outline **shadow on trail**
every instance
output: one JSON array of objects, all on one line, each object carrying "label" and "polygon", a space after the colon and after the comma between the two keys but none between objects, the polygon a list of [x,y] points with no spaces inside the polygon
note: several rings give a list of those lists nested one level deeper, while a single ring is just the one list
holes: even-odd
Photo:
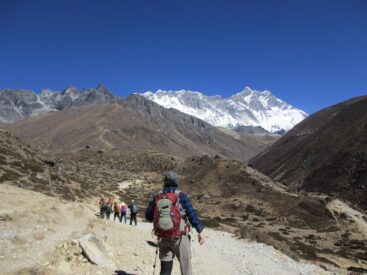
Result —
[{"label": "shadow on trail", "polygon": [[122,270],[116,270],[114,274],[115,275],[136,275],[132,273],[128,273]]}]

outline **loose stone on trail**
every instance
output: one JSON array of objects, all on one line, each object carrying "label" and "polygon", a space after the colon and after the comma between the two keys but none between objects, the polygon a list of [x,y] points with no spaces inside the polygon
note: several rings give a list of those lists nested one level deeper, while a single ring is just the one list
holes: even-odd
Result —
[{"label": "loose stone on trail", "polygon": [[101,240],[95,237],[94,235],[89,234],[79,239],[79,244],[89,261],[101,267],[105,267],[114,270],[118,269],[117,268],[116,264],[106,255],[106,250]]}]

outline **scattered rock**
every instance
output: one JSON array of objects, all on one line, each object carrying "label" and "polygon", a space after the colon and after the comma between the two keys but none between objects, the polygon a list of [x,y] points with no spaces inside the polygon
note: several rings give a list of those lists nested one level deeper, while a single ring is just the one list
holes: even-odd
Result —
[{"label": "scattered rock", "polygon": [[65,258],[66,261],[68,262],[72,261],[73,257],[73,255],[68,253]]},{"label": "scattered rock", "polygon": [[210,196],[207,194],[200,194],[202,195],[198,195],[197,198],[198,200],[203,199],[210,199]]},{"label": "scattered rock", "polygon": [[54,167],[56,163],[57,162],[53,160],[49,160],[45,159],[47,160],[43,160],[44,163],[52,167]]},{"label": "scattered rock", "polygon": [[114,270],[118,269],[117,268],[117,267],[113,261],[106,255],[106,251],[101,240],[90,234],[89,234],[79,239],[79,244],[87,258],[89,259],[89,261],[99,266],[108,268]]}]

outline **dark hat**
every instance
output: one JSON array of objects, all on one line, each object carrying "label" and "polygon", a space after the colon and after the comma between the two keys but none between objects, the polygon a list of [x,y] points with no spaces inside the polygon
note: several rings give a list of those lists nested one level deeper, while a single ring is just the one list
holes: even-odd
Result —
[{"label": "dark hat", "polygon": [[167,187],[178,187],[178,176],[175,172],[171,171],[169,171],[164,173],[164,177],[163,182],[164,180],[164,186]]}]

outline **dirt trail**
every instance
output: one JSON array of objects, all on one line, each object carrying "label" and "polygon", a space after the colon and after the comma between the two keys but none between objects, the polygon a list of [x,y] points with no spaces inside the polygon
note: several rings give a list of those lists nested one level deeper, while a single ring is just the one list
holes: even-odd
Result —
[{"label": "dirt trail", "polygon": [[[4,184],[0,188],[0,269],[2,274],[152,274],[155,252],[155,241],[151,234],[152,225],[147,223],[139,222],[137,227],[111,220],[102,220],[96,216],[98,198],[90,201],[90,205],[66,202],[31,191]],[[192,245],[193,267],[195,274],[269,274],[269,270],[274,274],[331,274],[315,265],[297,262],[268,246],[260,243],[248,242],[236,239],[228,233],[206,229],[207,242],[202,247],[198,245],[196,233],[193,233]],[[74,240],[89,233],[93,234],[102,240],[109,256],[119,268],[119,273],[89,263],[82,255],[79,247]],[[178,264],[176,260],[173,274],[180,274]],[[159,260],[158,262],[155,275],[159,273]]]},{"label": "dirt trail", "polygon": [[0,230],[0,265],[2,272],[6,272],[19,269],[29,266],[30,263],[43,264],[59,243],[64,240],[69,240],[75,237],[81,232],[85,230],[93,212],[85,206],[75,203],[65,203],[58,199],[43,195],[43,194],[23,189],[8,185],[2,184],[0,187],[0,221],[1,225]]},{"label": "dirt trail", "polygon": [[100,126],[98,126],[99,134],[99,140],[101,141],[105,144],[106,144],[108,148],[114,148],[113,144],[112,144],[107,140],[105,139],[105,135],[111,131],[108,129],[106,129]]}]

